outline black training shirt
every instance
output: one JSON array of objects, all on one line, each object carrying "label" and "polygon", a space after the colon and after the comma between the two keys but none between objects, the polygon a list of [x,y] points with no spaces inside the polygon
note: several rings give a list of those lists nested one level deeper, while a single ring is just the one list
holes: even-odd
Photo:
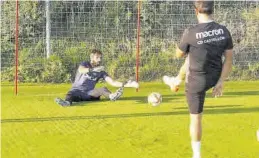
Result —
[{"label": "black training shirt", "polygon": [[213,21],[211,22],[198,24],[184,31],[181,41],[179,45],[179,49],[188,54],[189,58],[189,70],[192,75],[197,73],[202,74],[206,74],[215,72],[221,72],[222,68],[222,56],[225,50],[233,48],[232,38],[227,28]]}]

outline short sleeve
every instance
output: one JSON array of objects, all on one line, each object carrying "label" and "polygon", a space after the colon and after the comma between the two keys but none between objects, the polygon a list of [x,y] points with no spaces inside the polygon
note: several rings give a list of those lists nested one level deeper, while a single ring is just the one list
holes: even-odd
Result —
[{"label": "short sleeve", "polygon": [[190,38],[188,38],[189,36],[189,29],[185,29],[185,30],[183,34],[179,45],[178,44],[178,48],[184,52],[185,54],[189,52],[190,46],[188,39]]},{"label": "short sleeve", "polygon": [[83,66],[87,68],[91,68],[91,64],[88,62],[83,62],[79,65],[82,66]]},{"label": "short sleeve", "polygon": [[227,41],[225,50],[232,49],[233,49],[233,42],[232,37],[229,31],[227,30],[229,29],[226,29],[227,33]]},{"label": "short sleeve", "polygon": [[102,71],[101,74],[101,78],[105,79],[105,78],[109,76],[105,71]]}]

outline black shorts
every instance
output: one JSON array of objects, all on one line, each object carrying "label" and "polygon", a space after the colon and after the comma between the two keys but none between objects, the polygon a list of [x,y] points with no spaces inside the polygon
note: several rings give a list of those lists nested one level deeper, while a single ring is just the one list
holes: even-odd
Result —
[{"label": "black shorts", "polygon": [[71,103],[74,102],[89,101],[101,100],[100,99],[100,97],[95,97],[91,96],[86,92],[85,92],[78,90],[72,90],[68,92],[66,96],[66,99],[64,100],[71,102]]},{"label": "black shorts", "polygon": [[92,90],[88,91],[82,91],[77,89],[73,89],[68,92],[66,96],[66,101],[72,102],[89,101],[93,101],[100,100],[100,97],[103,96],[107,98],[108,98],[111,93],[106,87],[101,87],[103,88],[96,88]]},{"label": "black shorts", "polygon": [[209,75],[188,75],[186,82],[185,88],[186,96],[189,108],[189,112],[192,114],[198,114],[203,112],[203,107],[205,99],[206,93],[206,91],[215,86],[220,76],[220,75],[218,72],[217,74]]}]

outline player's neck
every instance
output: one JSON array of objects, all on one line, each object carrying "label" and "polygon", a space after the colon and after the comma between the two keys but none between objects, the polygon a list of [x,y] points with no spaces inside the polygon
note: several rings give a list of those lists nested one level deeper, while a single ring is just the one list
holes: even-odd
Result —
[{"label": "player's neck", "polygon": [[197,18],[198,18],[198,22],[201,23],[208,23],[213,21],[213,18],[211,16],[204,14],[199,14]]},{"label": "player's neck", "polygon": [[90,63],[92,67],[96,67],[96,63],[94,61],[90,61]]}]

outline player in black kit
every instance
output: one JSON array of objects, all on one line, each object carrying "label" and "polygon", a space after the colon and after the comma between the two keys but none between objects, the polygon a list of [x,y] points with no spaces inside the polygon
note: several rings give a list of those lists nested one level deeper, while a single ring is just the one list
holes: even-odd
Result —
[{"label": "player in black kit", "polygon": [[213,21],[211,15],[213,12],[213,1],[195,1],[194,4],[196,13],[198,20],[198,24],[184,31],[181,41],[176,50],[176,57],[183,57],[187,56],[185,63],[182,67],[177,77],[172,77],[164,76],[163,79],[166,84],[172,89],[180,84],[184,77],[186,75],[185,82],[186,82],[185,86],[186,96],[190,113],[190,133],[192,144],[191,142],[193,153],[193,158],[200,158],[200,142],[202,134],[202,114],[206,91],[213,87],[212,95],[216,97],[222,95],[223,85],[224,81],[227,77],[231,70],[232,64],[233,47],[232,38],[227,28]]}]

